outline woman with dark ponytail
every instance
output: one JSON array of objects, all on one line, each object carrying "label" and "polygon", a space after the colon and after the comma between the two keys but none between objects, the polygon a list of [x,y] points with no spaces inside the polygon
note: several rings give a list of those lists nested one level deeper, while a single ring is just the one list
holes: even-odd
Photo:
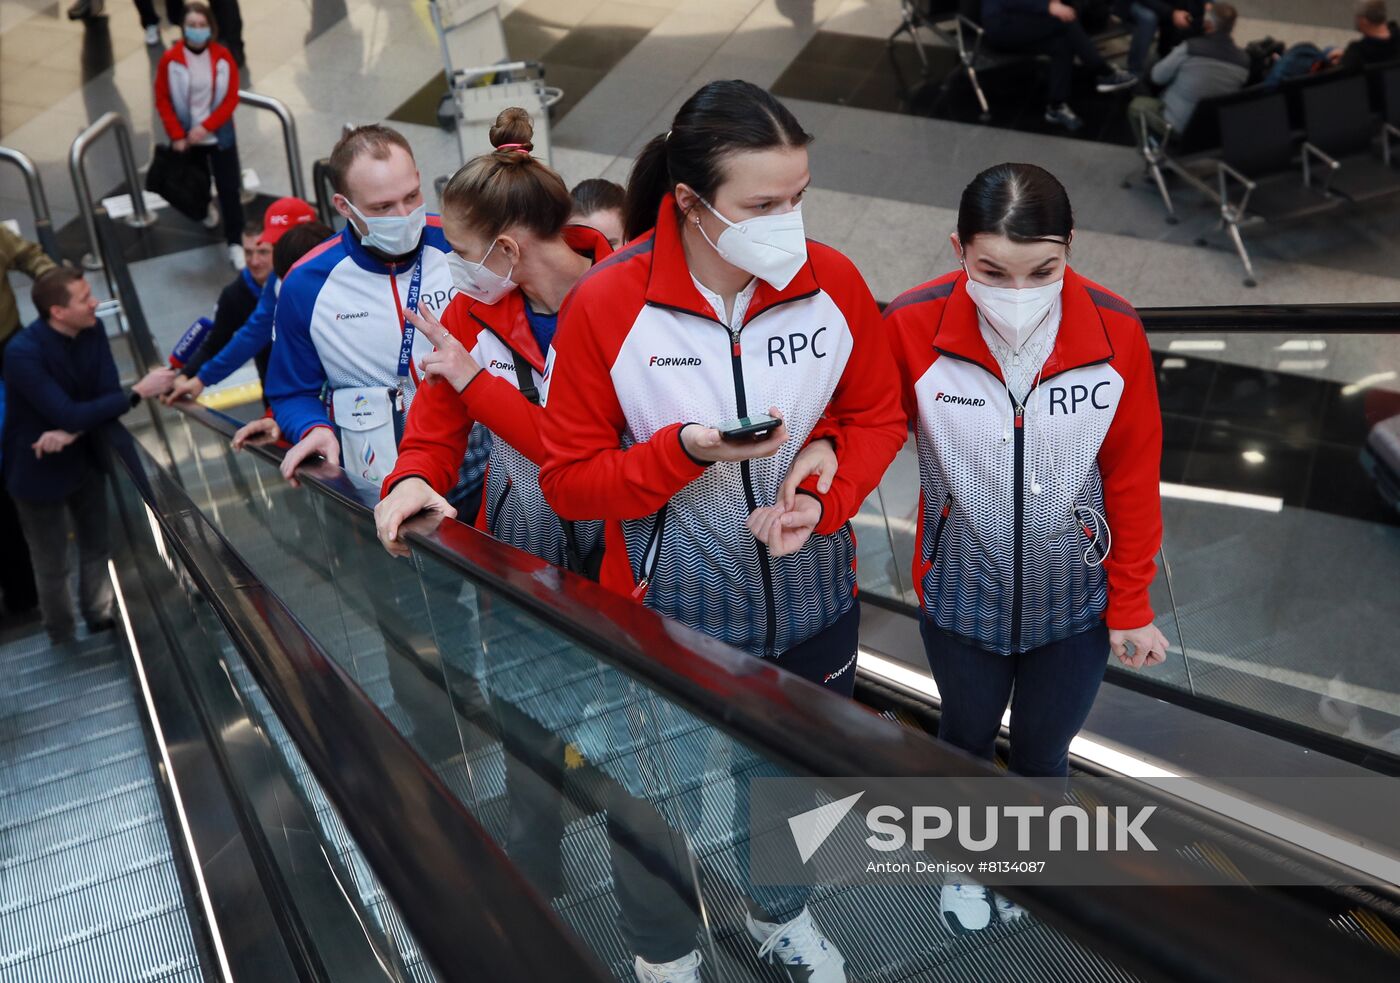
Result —
[{"label": "woman with dark ponytail", "polygon": [[[668,132],[653,138],[636,161],[627,192],[626,235],[635,240],[585,277],[567,303],[557,342],[543,436],[546,454],[540,480],[547,499],[563,517],[606,519],[603,584],[701,631],[847,696],[853,691],[859,610],[855,602],[855,547],[848,523],[904,442],[906,422],[897,398],[897,378],[872,297],[858,271],[842,254],[804,238],[801,204],[809,181],[807,135],[788,109],[763,88],[740,80],[706,84],[681,106]],[[813,922],[803,890],[748,885],[748,850],[739,848],[740,874],[750,894],[746,923],[760,956],[782,965],[792,978],[827,983],[845,980],[844,959]],[[699,981],[699,952],[637,961],[639,980]],[[748,775],[735,781],[736,829],[748,829]]]},{"label": "woman with dark ponytail", "polygon": [[[908,415],[914,420],[922,483],[913,581],[920,596],[925,650],[942,698],[939,738],[991,759],[1004,712],[1010,702],[1010,769],[1026,776],[1066,777],[1069,744],[1088,716],[1110,655],[1134,669],[1164,661],[1168,641],[1155,626],[1148,594],[1161,537],[1159,474],[1162,434],[1154,367],[1141,322],[1128,302],[1076,273],[1068,264],[1074,222],[1068,195],[1054,175],[1032,164],[1006,163],[982,171],[964,190],[952,243],[961,268],[903,294],[885,309]],[[942,888],[942,914],[954,931],[973,931],[1022,913],[975,882],[952,883]]]}]

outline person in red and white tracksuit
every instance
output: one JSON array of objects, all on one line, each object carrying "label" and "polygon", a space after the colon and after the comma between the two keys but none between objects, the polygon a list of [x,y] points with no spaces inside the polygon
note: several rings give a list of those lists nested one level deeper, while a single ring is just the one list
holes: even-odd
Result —
[{"label": "person in red and white tracksuit", "polygon": [[[635,240],[585,276],[565,305],[548,378],[541,488],[563,518],[603,518],[606,522],[602,583],[686,624],[849,696],[853,688],[859,610],[855,598],[855,543],[848,523],[906,439],[906,421],[898,400],[897,379],[872,295],[852,263],[833,249],[805,239],[800,204],[809,181],[807,135],[787,108],[758,86],[733,80],[705,85],[681,107],[669,132],[650,141],[634,167],[628,192],[627,234]],[[750,887],[749,929],[764,956],[813,981],[845,980],[844,961],[811,921],[805,891]],[[783,416],[782,426],[756,442],[725,441],[717,424],[767,413]],[[698,951],[664,966],[638,966],[639,979],[698,980]],[[748,782],[736,782],[737,829],[747,829]],[[812,472],[814,461],[833,452],[840,465],[833,481]]]},{"label": "person in red and white tracksuit", "polygon": [[230,260],[240,271],[245,263],[241,238],[244,222],[241,199],[241,171],[235,134],[234,114],[239,102],[239,70],[231,52],[217,41],[217,27],[209,7],[201,2],[186,3],[182,21],[182,38],[164,52],[155,72],[155,105],[172,147],[178,152],[203,156],[214,177]]},{"label": "person in red and white tracksuit", "polygon": [[606,238],[594,229],[567,223],[574,204],[560,176],[530,155],[532,126],[523,108],[503,111],[495,129],[499,149],[475,159],[459,170],[442,190],[443,231],[453,250],[446,259],[458,294],[438,320],[429,311],[408,315],[436,348],[421,361],[423,378],[433,384],[422,387],[408,415],[396,465],[382,484],[383,499],[375,510],[379,536],[390,549],[404,549],[397,539],[401,522],[422,511],[455,516],[445,497],[455,483],[474,423],[481,422],[493,437],[478,514],[464,518],[486,533],[552,563],[582,572],[601,544],[601,524],[596,522],[561,523],[540,494],[538,469],[544,455],[540,432],[544,367],[564,298],[582,275],[612,252]]},{"label": "person in red and white tracksuit", "polygon": [[[1001,164],[979,174],[963,193],[953,244],[963,268],[904,293],[884,312],[901,375],[905,409],[914,420],[922,485],[913,577],[921,603],[925,649],[941,698],[940,738],[989,759],[1009,700],[1011,705],[1010,768],[1027,776],[1066,776],[1070,741],[1086,721],[1111,653],[1133,668],[1163,661],[1168,642],[1154,624],[1148,593],[1162,536],[1159,479],[1162,434],[1152,358],[1142,324],[1127,301],[1080,276],[1067,265],[1074,219],[1061,182],[1033,164]],[[954,930],[972,930],[1020,911],[971,883],[944,887],[943,912]]]}]

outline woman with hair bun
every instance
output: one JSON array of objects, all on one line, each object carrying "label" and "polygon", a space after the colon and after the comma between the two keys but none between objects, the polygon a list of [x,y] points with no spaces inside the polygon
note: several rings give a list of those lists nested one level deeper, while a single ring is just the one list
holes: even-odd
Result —
[{"label": "woman with hair bun", "polygon": [[[942,701],[939,738],[989,759],[1010,702],[1010,769],[1025,776],[1066,777],[1069,743],[1085,722],[1111,654],[1133,669],[1163,662],[1168,642],[1155,625],[1148,594],[1161,537],[1159,474],[1162,434],[1152,358],[1141,323],[1129,302],[1079,275],[1068,264],[1074,222],[1068,196],[1057,178],[1036,165],[1006,162],[979,173],[963,192],[952,244],[962,268],[904,293],[885,309],[907,414],[914,420],[922,484],[913,578],[921,602],[923,643]],[[1020,914],[1020,909],[973,882],[945,884],[941,912],[954,931],[972,931]]]},{"label": "woman with hair bun", "polygon": [[454,174],[442,191],[442,228],[451,249],[447,261],[457,293],[440,318],[426,308],[408,318],[437,348],[420,363],[425,384],[410,408],[395,468],[383,483],[383,498],[375,510],[379,537],[391,551],[398,551],[400,523],[419,512],[456,515],[444,496],[453,486],[473,426],[479,423],[492,433],[492,449],[479,513],[468,520],[484,532],[548,561],[586,574],[595,563],[602,530],[598,523],[561,523],[539,492],[538,468],[543,455],[539,429],[546,362],[563,300],[583,274],[612,251],[595,229],[568,224],[574,203],[560,175],[531,155],[533,127],[527,111],[512,107],[501,112],[489,134],[495,150],[471,160]]}]

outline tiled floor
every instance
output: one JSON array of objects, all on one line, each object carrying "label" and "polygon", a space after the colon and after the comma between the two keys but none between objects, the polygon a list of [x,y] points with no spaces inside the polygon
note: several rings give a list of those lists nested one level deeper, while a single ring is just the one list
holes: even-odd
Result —
[{"label": "tiled floor", "polygon": [[[1393,252],[1400,243],[1400,206],[1386,206],[1331,221],[1250,235],[1264,286],[1249,292],[1207,205],[1185,201],[1181,226],[1167,226],[1151,188],[1118,186],[1138,165],[1132,148],[972,123],[951,110],[943,120],[899,112],[882,40],[899,20],[897,0],[509,0],[501,5],[509,55],[543,60],[549,81],[566,90],[554,125],[555,162],[570,182],[600,173],[622,180],[639,145],[666,126],[681,101],[703,81],[740,76],[779,89],[817,139],[812,149],[815,194],[806,212],[813,234],[847,250],[884,300],[948,267],[946,236],[961,186],[980,168],[1004,159],[1031,159],[1052,168],[1068,186],[1077,208],[1076,265],[1144,306],[1163,304],[1392,300],[1400,298]],[[455,140],[432,124],[440,59],[425,0],[313,0],[305,5],[243,0],[249,71],[243,85],[282,99],[297,117],[304,169],[326,152],[344,123],[397,116],[415,143],[426,175],[449,174],[461,161]],[[6,0],[0,25],[0,140],[37,160],[59,226],[78,216],[65,156],[76,131],[107,110],[117,110],[132,121],[138,161],[147,160],[156,126],[149,93],[156,52],[143,47],[133,6],[112,0],[106,22],[70,23],[56,3]],[[1346,37],[1348,1],[1259,0],[1258,20],[1241,22],[1240,34],[1335,41]],[[287,187],[279,129],[271,116],[244,107],[238,117],[241,153],[273,194]],[[0,213],[29,224],[28,205],[17,172],[0,167]],[[114,188],[121,176],[110,147],[99,144],[90,157],[93,187]],[[893,59],[906,64],[912,53],[901,40]],[[1104,102],[1104,121],[1117,110]]]}]

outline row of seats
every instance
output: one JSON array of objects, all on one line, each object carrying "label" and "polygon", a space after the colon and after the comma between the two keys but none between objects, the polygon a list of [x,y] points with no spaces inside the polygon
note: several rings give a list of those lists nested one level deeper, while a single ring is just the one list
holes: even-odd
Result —
[{"label": "row of seats", "polygon": [[1277,88],[1260,85],[1202,101],[1183,132],[1174,134],[1164,120],[1143,113],[1137,121],[1138,144],[1147,172],[1160,193],[1169,223],[1177,221],[1175,207],[1165,176],[1169,171],[1219,206],[1221,221],[1244,266],[1246,286],[1256,285],[1253,266],[1240,229],[1262,223],[1275,224],[1372,202],[1400,193],[1400,79],[1400,62],[1353,73],[1328,72],[1287,81]]}]

